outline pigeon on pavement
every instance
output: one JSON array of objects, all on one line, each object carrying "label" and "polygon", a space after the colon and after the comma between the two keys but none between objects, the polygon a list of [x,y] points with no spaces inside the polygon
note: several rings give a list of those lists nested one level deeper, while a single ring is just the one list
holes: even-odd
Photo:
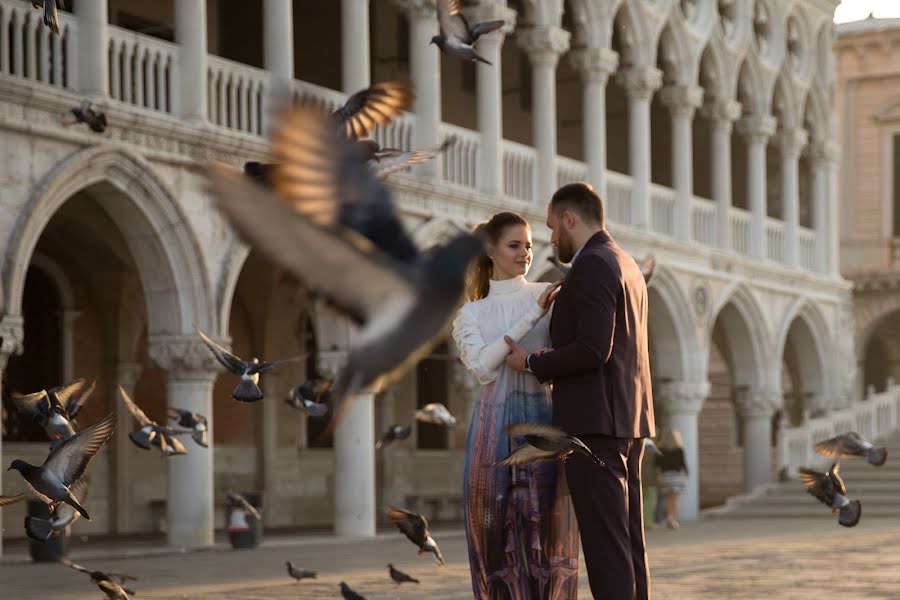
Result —
[{"label": "pigeon on pavement", "polygon": [[421,422],[446,427],[454,427],[457,423],[456,419],[442,403],[430,403],[415,412],[415,418]]},{"label": "pigeon on pavement", "polygon": [[838,522],[845,527],[852,527],[858,524],[861,517],[861,504],[859,500],[848,500],[846,487],[839,474],[840,463],[834,463],[829,470],[824,473],[803,467],[798,467],[798,478],[806,487],[808,492],[824,504],[832,508],[832,514],[838,513]]},{"label": "pigeon on pavement", "polygon": [[175,421],[178,425],[192,430],[191,437],[197,444],[205,448],[208,448],[208,422],[205,416],[183,409],[170,407],[166,410],[170,420]]},{"label": "pigeon on pavement", "polygon": [[263,394],[258,385],[260,374],[275,367],[288,362],[297,362],[307,357],[303,355],[275,361],[261,361],[255,357],[248,361],[243,360],[209,338],[204,332],[197,328],[197,332],[202,341],[206,344],[218,361],[230,372],[240,376],[240,381],[231,394],[234,399],[245,402],[255,402],[263,399]]},{"label": "pigeon on pavement", "polygon": [[423,516],[405,509],[389,506],[387,515],[400,531],[406,535],[419,549],[418,554],[422,554],[426,552],[432,552],[440,565],[444,565],[444,560],[441,552],[436,542],[431,536],[427,519]]},{"label": "pigeon on pavement", "polygon": [[[25,531],[28,538],[40,543],[44,542],[57,535],[78,519],[82,515],[69,504],[61,504],[49,519],[30,516],[25,516]],[[69,488],[71,495],[79,505],[83,505],[87,495],[89,481],[87,477],[83,477]]]},{"label": "pigeon on pavement", "polygon": [[344,582],[340,582],[340,588],[342,596],[345,600],[367,600],[363,596],[353,590]]},{"label": "pigeon on pavement", "polygon": [[312,379],[294,388],[286,399],[286,403],[312,417],[320,418],[326,416],[329,410],[330,389],[332,382],[325,380]]},{"label": "pigeon on pavement", "polygon": [[566,460],[575,452],[583,454],[599,465],[605,467],[606,463],[598,457],[577,437],[569,436],[562,430],[553,426],[530,423],[521,423],[507,426],[506,431],[514,438],[523,437],[526,442],[515,449],[505,458],[493,466],[501,465],[506,466],[528,464],[544,460]]},{"label": "pigeon on pavement", "polygon": [[47,26],[55,35],[60,36],[59,20],[57,8],[57,3],[60,8],[64,8],[63,0],[31,0],[33,8],[41,8],[42,4],[44,9],[43,18],[43,24]]},{"label": "pigeon on pavement", "polygon": [[430,43],[437,45],[442,52],[471,61],[479,61],[488,65],[493,64],[477,53],[472,46],[480,36],[500,28],[506,23],[502,19],[470,24],[460,10],[459,0],[437,0],[437,9],[440,28],[440,35],[433,36]]},{"label": "pigeon on pavement", "polygon": [[253,517],[258,521],[262,522],[262,517],[258,510],[242,495],[232,491],[226,491],[226,496],[233,506],[237,506],[243,509],[247,513]]},{"label": "pigeon on pavement", "polygon": [[398,588],[403,583],[415,583],[419,585],[420,581],[401,571],[395,568],[392,564],[388,564],[389,574],[392,580],[396,583]]},{"label": "pigeon on pavement", "polygon": [[482,250],[481,238],[465,232],[431,254],[421,253],[405,230],[386,187],[377,180],[354,145],[331,131],[319,107],[299,104],[279,123],[273,144],[275,162],[274,193],[267,192],[226,167],[212,167],[211,177],[219,207],[244,239],[274,263],[300,281],[312,293],[318,295],[362,326],[332,389],[335,415],[326,433],[331,432],[342,417],[346,399],[365,386],[375,389],[400,377],[441,339],[462,299],[469,262]]},{"label": "pigeon on pavement", "polygon": [[396,440],[406,440],[410,435],[412,430],[411,426],[403,426],[396,424],[392,424],[382,436],[376,444],[374,449],[378,450],[389,445]]},{"label": "pigeon on pavement", "polygon": [[300,580],[306,578],[317,578],[317,572],[296,567],[291,561],[286,561],[286,565],[288,574],[295,579],[298,584]]},{"label": "pigeon on pavement", "polygon": [[67,113],[64,113],[60,119],[61,124],[67,127],[79,123],[85,123],[94,133],[104,133],[108,125],[105,113],[94,109],[90,100],[84,100],[78,107],[70,109]]},{"label": "pigeon on pavement", "polygon": [[[78,433],[50,452],[42,466],[32,465],[20,459],[13,460],[8,470],[15,470],[19,471],[30,493],[48,505],[52,513],[61,502],[70,505],[89,521],[90,516],[74,497],[71,489],[82,476],[88,464],[113,433],[116,426],[116,414],[112,413],[102,420]],[[0,507],[8,503],[5,496],[0,496]]]},{"label": "pigeon on pavement", "polygon": [[60,561],[71,568],[87,574],[90,576],[92,582],[96,584],[105,594],[109,600],[129,600],[130,596],[137,595],[134,591],[128,588],[122,587],[124,583],[129,580],[137,580],[137,578],[126,574],[90,570],[67,559]]},{"label": "pigeon on pavement", "polygon": [[884,446],[876,447],[856,433],[852,431],[815,444],[815,448],[818,453],[830,458],[848,458],[865,457],[869,463],[875,466],[882,466],[887,458],[887,450]]},{"label": "pigeon on pavement", "polygon": [[44,430],[51,439],[51,449],[75,434],[73,420],[95,389],[95,382],[87,383],[85,379],[79,379],[65,385],[23,395],[12,393],[12,400],[18,410],[32,417]]},{"label": "pigeon on pavement", "polygon": [[193,430],[176,430],[167,426],[162,426],[150,419],[146,415],[127,394],[121,384],[118,389],[121,400],[140,427],[139,431],[133,431],[128,434],[129,439],[137,446],[147,451],[153,446],[158,447],[164,458],[170,458],[177,455],[187,454],[187,450],[177,438],[176,435],[193,434]]}]

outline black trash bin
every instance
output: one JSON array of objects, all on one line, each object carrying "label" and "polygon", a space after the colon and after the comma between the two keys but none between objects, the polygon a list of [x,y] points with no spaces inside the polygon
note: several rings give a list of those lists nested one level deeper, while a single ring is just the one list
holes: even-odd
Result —
[{"label": "black trash bin", "polygon": [[[229,500],[227,515],[227,530],[230,542],[233,548],[238,549],[254,548],[261,543],[263,535],[262,523],[244,509],[239,503]],[[263,492],[247,492],[242,494],[249,504],[262,513]]]},{"label": "black trash bin", "polygon": [[[67,556],[68,530],[66,531],[52,537],[47,542],[37,542],[29,538],[29,551],[34,562],[58,562]],[[46,504],[39,500],[31,499],[27,501],[27,514],[32,517],[47,519],[51,519],[51,514]]]}]

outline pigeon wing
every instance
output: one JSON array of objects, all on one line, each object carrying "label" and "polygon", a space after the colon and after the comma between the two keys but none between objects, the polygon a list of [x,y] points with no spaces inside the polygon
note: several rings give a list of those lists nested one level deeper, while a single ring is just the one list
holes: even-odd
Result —
[{"label": "pigeon wing", "polygon": [[826,474],[829,484],[836,493],[846,496],[847,492],[845,484],[839,473],[840,469],[840,463],[834,463]]},{"label": "pigeon wing", "polygon": [[394,507],[390,507],[387,514],[401,532],[405,534],[409,540],[418,546],[423,545],[428,535],[428,524],[426,518],[418,514],[408,510]]},{"label": "pigeon wing", "polygon": [[26,495],[24,493],[11,496],[6,496],[0,495],[0,507],[11,505],[19,502],[25,499]]},{"label": "pigeon wing", "polygon": [[242,374],[246,369],[250,365],[211,339],[201,329],[195,328],[198,335],[211,351],[219,362],[231,372],[235,374]]},{"label": "pigeon wing", "polygon": [[308,353],[299,355],[288,358],[271,361],[263,361],[250,367],[250,373],[260,373],[286,363],[295,363],[303,361],[309,357]]},{"label": "pigeon wing", "polygon": [[530,423],[519,423],[508,426],[506,429],[509,434],[514,437],[523,437],[527,435],[532,435],[542,437],[552,441],[561,441],[567,437],[567,434],[562,430],[556,427],[549,425]]},{"label": "pigeon wing", "polygon": [[96,387],[96,381],[92,381],[89,385],[84,379],[80,379],[54,392],[60,403],[63,405],[70,420],[75,418],[81,409],[94,392]]},{"label": "pigeon wing", "polygon": [[132,416],[141,428],[143,427],[154,424],[129,396],[120,384],[118,387],[118,392],[121,399]]},{"label": "pigeon wing", "polygon": [[62,559],[61,561],[64,565],[69,567],[73,569],[84,573],[91,574],[92,571],[78,564],[74,563],[67,559]]},{"label": "pigeon wing", "polygon": [[50,399],[45,389],[31,394],[20,394],[15,392],[11,395],[13,403],[18,410],[27,414],[36,420],[43,420],[50,413]]},{"label": "pigeon wing", "polygon": [[[812,470],[805,467],[798,467],[798,478],[806,487],[808,492],[820,501],[828,506],[831,506],[834,498],[833,490],[826,474],[821,472]],[[831,488],[831,493],[828,492]]]},{"label": "pigeon wing", "polygon": [[99,422],[83,430],[51,452],[42,467],[52,472],[67,486],[73,485],[77,480],[81,478],[89,462],[113,433],[116,427],[116,414],[112,413]]},{"label": "pigeon wing", "polygon": [[438,0],[437,4],[438,20],[442,34],[447,38],[455,38],[469,44],[469,35],[468,24],[460,11],[459,0]]},{"label": "pigeon wing", "polygon": [[830,458],[842,458],[860,456],[864,454],[864,450],[860,442],[860,438],[852,432],[851,433],[839,435],[816,444],[815,449],[818,453]]},{"label": "pigeon wing", "polygon": [[507,22],[503,20],[492,20],[476,23],[467,29],[469,30],[471,40],[470,43],[474,43],[480,36],[491,32],[503,27]]},{"label": "pigeon wing", "polygon": [[542,460],[550,459],[556,457],[557,453],[543,450],[537,448],[526,442],[513,451],[505,458],[493,466],[508,466],[530,464]]},{"label": "pigeon wing", "polygon": [[350,96],[342,107],[335,111],[332,116],[338,120],[346,136],[351,139],[364,138],[369,136],[377,125],[386,125],[411,106],[414,96],[408,83],[402,82],[386,82],[375,84]]},{"label": "pigeon wing", "polygon": [[455,138],[450,137],[442,143],[425,149],[406,152],[394,149],[386,149],[381,151],[376,155],[377,161],[376,176],[380,179],[384,179],[393,173],[407,169],[412,166],[426,162],[432,159],[444,151],[455,141]]}]

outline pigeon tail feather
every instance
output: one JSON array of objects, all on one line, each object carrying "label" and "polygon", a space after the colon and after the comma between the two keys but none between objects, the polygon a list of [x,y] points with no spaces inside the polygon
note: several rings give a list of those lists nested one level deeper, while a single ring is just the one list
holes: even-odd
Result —
[{"label": "pigeon tail feather", "polygon": [[90,521],[91,519],[87,511],[77,502],[70,492],[63,501],[77,510],[86,520]]},{"label": "pigeon tail feather", "polygon": [[128,434],[129,439],[137,446],[145,450],[149,450],[151,447],[152,437],[155,432],[147,432],[143,430],[138,430]]},{"label": "pigeon tail feather", "polygon": [[492,62],[489,61],[476,52],[474,50],[472,53],[473,60],[475,60],[483,63],[487,65],[492,66]]},{"label": "pigeon tail feather", "polygon": [[248,379],[242,379],[232,393],[232,397],[236,400],[244,402],[255,402],[261,400],[263,397],[263,393],[256,383]]},{"label": "pigeon tail feather", "polygon": [[27,516],[25,518],[25,531],[28,538],[39,543],[47,542],[55,533],[52,524],[50,520]]},{"label": "pigeon tail feather", "polygon": [[888,453],[886,447],[874,447],[869,450],[867,454],[867,458],[868,462],[874,466],[882,466],[886,461]]}]

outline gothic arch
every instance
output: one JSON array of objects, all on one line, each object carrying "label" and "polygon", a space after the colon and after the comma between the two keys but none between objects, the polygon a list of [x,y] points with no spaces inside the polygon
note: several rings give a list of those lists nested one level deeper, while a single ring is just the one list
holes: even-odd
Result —
[{"label": "gothic arch", "polygon": [[804,298],[798,298],[789,308],[780,323],[775,345],[775,356],[783,358],[789,336],[793,336],[793,342],[804,358],[798,366],[803,391],[817,394],[821,402],[822,397],[832,394],[835,387],[833,380],[837,370],[831,367],[825,349],[833,347],[827,322],[821,311],[815,304]]},{"label": "gothic arch", "polygon": [[664,378],[676,381],[706,381],[706,360],[702,355],[690,303],[675,274],[665,267],[657,264],[648,289],[650,306],[648,312],[650,334],[653,339],[655,359],[652,369],[655,378]]},{"label": "gothic arch", "polygon": [[768,351],[770,347],[767,321],[757,301],[748,287],[742,283],[737,283],[725,291],[713,308],[706,330],[706,348],[710,347],[712,340],[712,334],[717,321],[722,320],[729,351],[733,359],[732,364],[734,383],[740,386],[748,386],[758,389],[767,388],[773,383],[767,379]]}]

